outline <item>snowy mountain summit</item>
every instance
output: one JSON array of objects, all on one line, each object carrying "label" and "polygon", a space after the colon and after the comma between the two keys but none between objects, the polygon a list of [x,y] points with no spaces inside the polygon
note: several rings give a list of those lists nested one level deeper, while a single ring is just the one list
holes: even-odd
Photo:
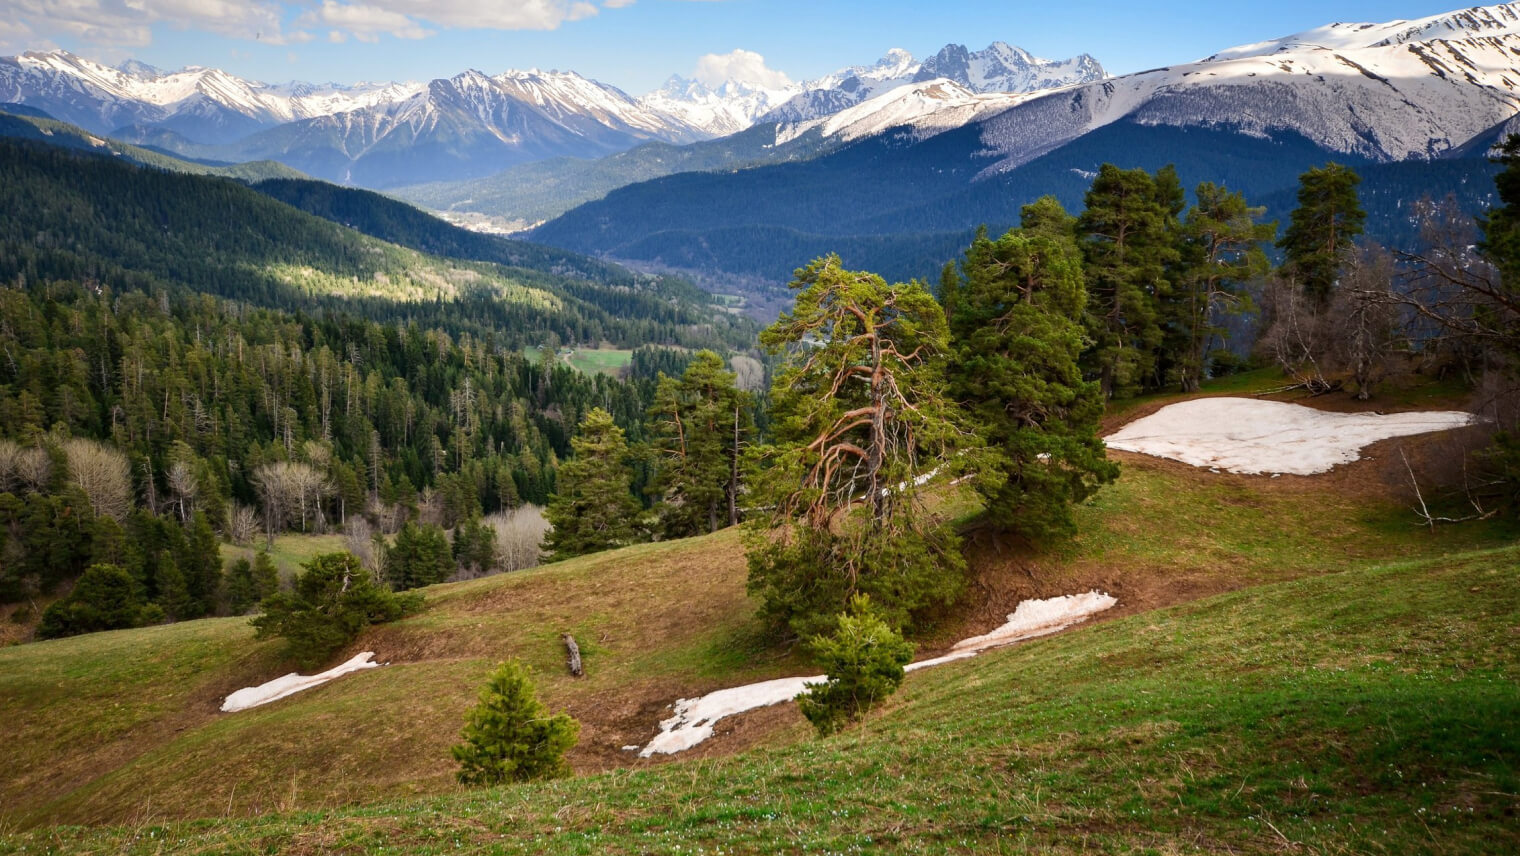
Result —
[{"label": "snowy mountain summit", "polygon": [[845,67],[815,80],[778,86],[730,80],[717,87],[673,76],[664,88],[639,99],[646,107],[679,117],[715,135],[733,134],[761,121],[792,125],[827,118],[901,87],[944,79],[971,93],[1022,93],[1100,80],[1107,76],[1100,64],[1088,54],[1061,61],[1044,60],[1003,42],[995,42],[983,51],[970,51],[963,45],[950,44],[922,63],[905,50],[893,48],[874,64]]}]

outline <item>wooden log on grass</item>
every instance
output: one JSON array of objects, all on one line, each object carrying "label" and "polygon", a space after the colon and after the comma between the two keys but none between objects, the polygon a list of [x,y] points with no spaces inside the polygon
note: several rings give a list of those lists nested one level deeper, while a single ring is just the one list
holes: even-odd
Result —
[{"label": "wooden log on grass", "polygon": [[568,652],[568,665],[570,673],[577,678],[583,676],[583,669],[580,652],[577,643],[571,634],[563,632],[562,637]]}]

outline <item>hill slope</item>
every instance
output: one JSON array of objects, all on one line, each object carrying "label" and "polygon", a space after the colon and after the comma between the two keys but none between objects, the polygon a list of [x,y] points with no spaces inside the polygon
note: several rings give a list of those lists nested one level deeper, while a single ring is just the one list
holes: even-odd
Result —
[{"label": "hill slope", "polygon": [[[1381,699],[1423,684],[1385,666],[1383,651],[1405,651],[1416,670],[1469,664],[1428,689],[1487,704],[1485,717],[1517,702],[1493,681],[1520,668],[1510,647],[1493,642],[1515,623],[1515,551],[1389,567],[1390,558],[1439,557],[1514,537],[1512,531],[1490,527],[1424,532],[1376,486],[1381,463],[1366,460],[1325,477],[1268,479],[1213,474],[1164,461],[1125,455],[1125,476],[1080,513],[1083,536],[1057,553],[1033,556],[992,543],[973,544],[974,598],[923,642],[925,651],[997,625],[1019,600],[1102,588],[1118,596],[1120,627],[1091,629],[915,679],[890,718],[839,740],[814,745],[791,707],[774,708],[724,723],[696,756],[721,757],[764,740],[784,747],[723,763],[723,782],[770,781],[776,771],[827,759],[816,780],[852,800],[845,770],[870,769],[891,796],[860,829],[803,812],[813,835],[884,834],[891,805],[961,791],[987,745],[1053,759],[1038,778],[1042,788],[1072,788],[1050,804],[1099,806],[1099,796],[1080,796],[1089,748],[1141,746],[1108,733],[1117,726],[1170,739],[1182,722],[1191,742],[1184,758],[1235,751],[1243,740],[1250,750],[1194,784],[1192,814],[1216,812],[1223,832],[1250,813],[1254,799],[1294,799],[1262,780],[1252,716],[1285,709],[1281,694],[1309,673],[1333,682],[1299,687],[1315,716],[1331,717],[1341,693],[1355,689]],[[0,649],[0,718],[15,724],[17,752],[0,788],[9,824],[130,823],[151,808],[153,818],[262,814],[454,792],[447,752],[479,683],[496,660],[517,655],[535,667],[546,700],[582,719],[586,729],[572,760],[579,773],[646,765],[622,747],[646,743],[673,700],[755,680],[805,673],[806,665],[767,644],[752,616],[737,532],[636,547],[515,574],[428,589],[429,607],[421,615],[370,631],[339,659],[367,649],[390,664],[240,715],[216,713],[224,694],[284,673],[272,643],[250,644],[251,631],[242,619],[218,619]],[[667,773],[622,774],[518,791],[535,806],[559,800],[590,807],[600,800],[626,806],[628,823],[601,815],[568,828],[630,835],[619,848],[639,850],[666,800],[633,792],[716,794],[679,813],[681,830],[744,797],[688,762]],[[1148,611],[1220,592],[1329,573],[1337,576],[1157,614]],[[305,820],[271,819],[214,833],[287,842]],[[400,817],[479,809],[474,797],[448,797],[447,805],[364,810],[354,817]],[[1106,828],[1127,836],[1124,788],[1101,774]],[[563,674],[561,631],[580,639],[589,677],[578,681]],[[1459,760],[1438,769],[1467,788],[1479,757],[1461,743]],[[1393,787],[1355,804],[1370,810],[1427,797]],[[1036,827],[1060,830],[1091,816],[1086,810],[1047,816]],[[1337,723],[1382,752],[1376,735],[1356,730],[1376,710]],[[1353,760],[1321,771],[1334,781],[1369,772]],[[74,832],[52,831],[32,840],[84,847]],[[958,816],[924,808],[924,835]],[[886,774],[905,765],[928,764],[910,785]],[[1160,791],[1149,811],[1164,812],[1181,782]],[[1237,765],[1261,787],[1241,801]],[[1353,673],[1303,671],[1321,662],[1343,665]],[[1470,604],[1462,593],[1476,585],[1493,596]],[[752,836],[759,815],[735,817]],[[1169,756],[1122,762],[1174,765]],[[1256,668],[1242,684],[1240,662]],[[714,842],[733,829],[713,826]]]}]

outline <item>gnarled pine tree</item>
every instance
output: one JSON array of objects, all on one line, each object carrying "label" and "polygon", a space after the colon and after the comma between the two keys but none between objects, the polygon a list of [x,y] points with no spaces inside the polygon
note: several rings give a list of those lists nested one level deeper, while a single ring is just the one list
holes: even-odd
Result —
[{"label": "gnarled pine tree", "polygon": [[971,458],[959,453],[978,444],[955,404],[945,394],[941,362],[948,351],[948,332],[942,308],[920,283],[889,284],[875,274],[844,270],[837,256],[828,256],[798,271],[792,287],[799,290],[795,307],[761,335],[762,345],[788,357],[772,388],[774,443],[757,454],[755,504],[772,512],[757,522],[749,551],[749,589],[763,600],[762,616],[805,636],[827,629],[856,593],[869,594],[891,626],[905,626],[917,610],[953,599],[962,586],[964,567],[955,534],[923,511],[919,488],[928,475],[964,468]]}]

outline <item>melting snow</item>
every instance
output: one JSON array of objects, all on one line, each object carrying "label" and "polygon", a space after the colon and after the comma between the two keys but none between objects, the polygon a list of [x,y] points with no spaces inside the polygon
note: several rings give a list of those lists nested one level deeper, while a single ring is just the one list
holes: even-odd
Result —
[{"label": "melting snow", "polygon": [[1476,423],[1478,417],[1466,412],[1419,412],[1383,415],[1330,413],[1295,404],[1239,398],[1206,398],[1177,403],[1129,424],[1104,440],[1110,448],[1168,458],[1200,467],[1215,467],[1237,473],[1313,475],[1359,459],[1361,448],[1384,439],[1452,429]]},{"label": "melting snow", "polygon": [[[673,717],[661,722],[660,733],[639,752],[639,757],[678,753],[699,744],[712,736],[715,723],[727,717],[789,701],[806,690],[808,685],[825,681],[826,676],[784,678],[716,691],[701,697],[676,701]],[[943,656],[910,664],[905,671],[914,671],[972,657],[985,650],[1007,646],[1026,639],[1051,634],[1115,605],[1117,599],[1095,591],[1083,594],[1022,602],[1004,625],[984,635],[964,640]]]},{"label": "melting snow", "polygon": [[291,673],[258,686],[241,689],[228,696],[220,709],[224,712],[233,712],[247,709],[271,702],[319,685],[346,674],[357,671],[379,667],[384,664],[372,662],[374,652],[363,652],[344,663],[325,672],[310,676],[303,676],[296,673]]}]

